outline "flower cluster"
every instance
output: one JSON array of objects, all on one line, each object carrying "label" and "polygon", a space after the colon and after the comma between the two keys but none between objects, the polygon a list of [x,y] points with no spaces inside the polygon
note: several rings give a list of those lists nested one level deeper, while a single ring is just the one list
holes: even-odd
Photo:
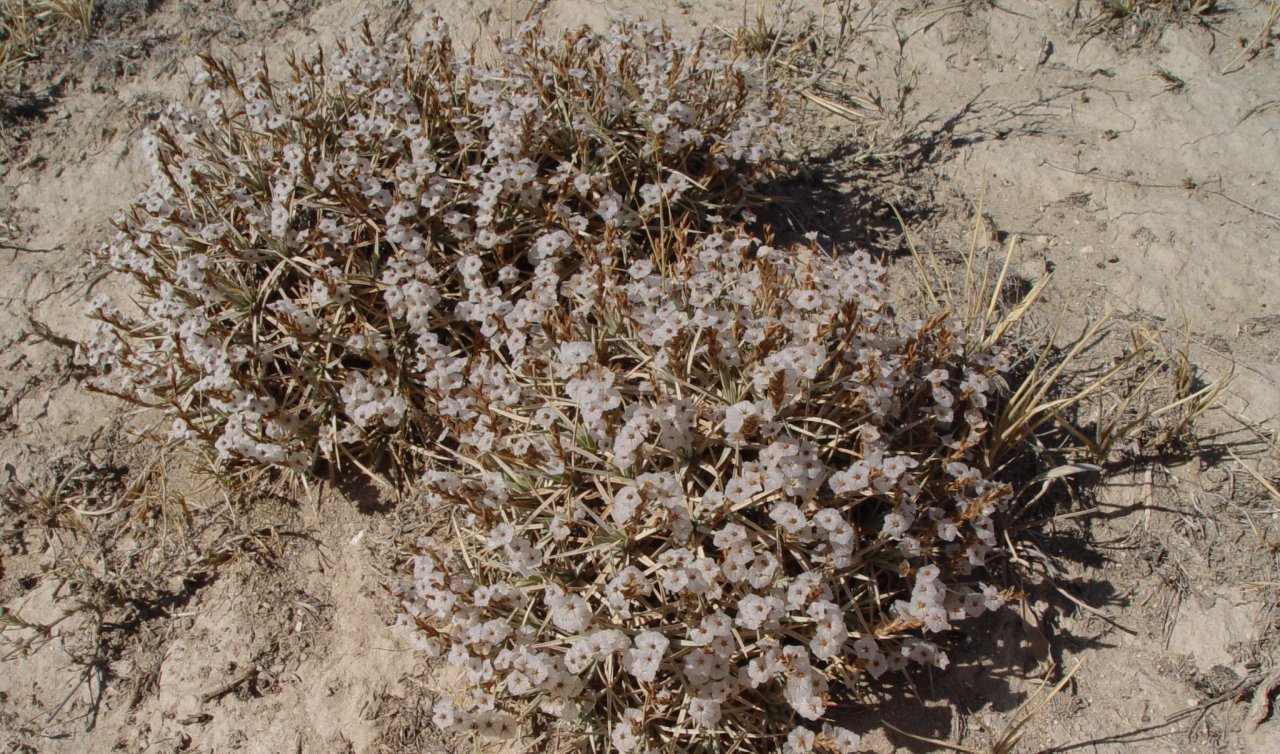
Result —
[{"label": "flower cluster", "polygon": [[[532,709],[557,720],[562,735],[605,736],[616,752],[677,749],[699,740],[744,736],[793,752],[857,750],[857,736],[828,722],[834,688],[914,665],[944,668],[948,656],[928,638],[999,605],[1007,595],[980,580],[978,569],[996,549],[993,518],[1010,492],[975,468],[989,424],[985,407],[1003,388],[1011,352],[976,350],[946,316],[903,325],[886,315],[883,268],[862,252],[832,257],[816,247],[778,249],[738,229],[672,235],[649,260],[625,237],[576,242],[540,260],[561,274],[546,290],[558,311],[523,328],[530,350],[477,346],[471,362],[493,382],[462,378],[450,398],[474,408],[465,421],[447,422],[442,441],[469,461],[440,463],[422,478],[427,504],[451,517],[450,536],[421,540],[412,579],[397,587],[406,611],[399,625],[416,647],[465,670],[467,692],[439,703],[440,727],[484,733],[488,717]],[[483,448],[466,438],[477,426],[487,432]],[[514,291],[513,307],[541,293]]]},{"label": "flower cluster", "polygon": [[[101,253],[107,265],[134,278],[147,305],[139,317],[100,302],[90,312],[99,325],[83,359],[103,372],[95,387],[172,413],[175,435],[216,448],[220,458],[306,469],[322,461],[362,460],[439,436],[439,420],[469,422],[482,407],[461,394],[480,380],[493,407],[520,403],[519,392],[502,392],[499,361],[480,362],[482,350],[501,351],[516,364],[547,345],[530,334],[557,310],[566,250],[587,240],[656,238],[676,228],[706,228],[709,214],[736,212],[779,152],[781,134],[772,93],[745,58],[672,37],[663,28],[622,22],[604,34],[581,31],[553,41],[533,25],[501,44],[497,60],[484,66],[454,51],[444,22],[437,21],[422,44],[364,38],[329,57],[294,63],[287,81],[275,82],[264,68],[243,77],[210,59],[200,113],[171,108],[143,144],[154,181],[117,222],[119,234]],[[610,387],[586,373],[576,383],[583,405],[606,405]],[[480,423],[466,442],[485,448],[491,433]],[[585,290],[593,282],[584,268],[572,284]]]}]

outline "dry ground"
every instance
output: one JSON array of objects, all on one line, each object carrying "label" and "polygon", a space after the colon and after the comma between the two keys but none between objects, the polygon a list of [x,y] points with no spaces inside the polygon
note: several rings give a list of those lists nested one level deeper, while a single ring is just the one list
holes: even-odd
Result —
[{"label": "dry ground", "polygon": [[[1280,724],[1260,702],[1277,667],[1280,421],[1280,203],[1271,184],[1280,179],[1280,48],[1274,3],[1248,1],[1201,3],[1085,0],[974,0],[865,3],[842,19],[834,2],[484,1],[437,3],[465,39],[480,39],[536,12],[552,27],[603,23],[618,10],[692,29],[747,28],[766,45],[820,53],[838,43],[842,53],[810,93],[778,219],[817,228],[836,243],[870,245],[891,255],[901,280],[916,274],[890,205],[900,208],[928,269],[943,278],[970,245],[998,250],[1018,241],[1018,274],[1029,282],[1053,275],[1040,311],[1045,322],[1065,310],[1064,333],[1114,308],[1118,324],[1088,357],[1099,364],[1121,351],[1125,330],[1144,329],[1186,356],[1200,385],[1233,375],[1219,407],[1177,438],[1142,433],[1113,451],[1108,469],[1071,488],[1055,484],[1053,518],[1025,534],[1019,549],[1028,597],[956,641],[953,669],[876,689],[848,720],[877,752],[944,750],[881,725],[983,751],[1032,711],[1017,752],[1280,752]],[[135,140],[167,100],[187,101],[200,52],[242,61],[317,49],[351,30],[363,8],[375,29],[412,30],[428,3],[99,0],[87,39],[68,26],[42,40],[36,58],[3,80],[0,111],[0,454],[6,476],[0,527],[0,750],[20,752],[438,752],[470,750],[462,743],[433,739],[422,710],[432,700],[431,675],[387,630],[395,609],[382,588],[423,522],[411,505],[366,492],[217,483],[197,456],[158,449],[144,439],[150,418],[82,391],[70,348],[88,332],[82,304],[103,285],[87,255],[106,235],[110,216],[143,184]],[[1042,705],[1045,689],[1079,664],[1068,685]],[[1114,407],[1102,402],[1088,409],[1101,422]]]}]

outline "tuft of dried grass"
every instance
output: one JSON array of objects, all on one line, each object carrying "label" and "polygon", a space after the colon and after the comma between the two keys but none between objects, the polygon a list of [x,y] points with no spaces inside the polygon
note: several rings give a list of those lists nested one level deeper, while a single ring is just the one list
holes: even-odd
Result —
[{"label": "tuft of dried grass", "polygon": [[[1029,285],[1016,285],[1010,274],[1018,254],[1018,237],[1011,237],[1000,253],[978,244],[980,218],[968,249],[962,254],[963,275],[942,269],[937,255],[921,251],[908,231],[906,240],[925,295],[935,305],[957,314],[969,336],[988,345],[1010,339],[1033,347],[1026,351],[1013,391],[998,412],[985,454],[987,468],[998,469],[1012,461],[1016,450],[1051,429],[1062,432],[1079,444],[1054,443],[1054,450],[1072,461],[1105,464],[1116,450],[1140,437],[1144,446],[1157,453],[1194,444],[1194,423],[1217,405],[1232,379],[1230,374],[1204,385],[1190,357],[1190,330],[1183,331],[1181,345],[1169,346],[1161,336],[1142,326],[1126,326],[1117,318],[1113,307],[1075,336],[1063,338],[1066,307],[1047,325],[1032,325],[1028,320],[1053,279],[1049,272]],[[1085,365],[1095,351],[1107,341],[1124,343],[1119,354],[1098,368]]]},{"label": "tuft of dried grass", "polygon": [[736,49],[761,60],[768,75],[787,82],[787,87],[823,114],[833,115],[843,120],[850,130],[842,136],[842,145],[850,150],[844,157],[852,164],[867,168],[897,165],[911,156],[921,123],[907,117],[910,83],[906,78],[899,81],[896,92],[887,93],[851,74],[859,65],[852,52],[854,45],[868,34],[875,20],[875,6],[864,7],[853,0],[825,2],[818,11],[806,11],[793,1],[782,4],[768,14],[762,2],[751,15],[748,1],[743,3],[741,24],[735,28],[715,27]]},{"label": "tuft of dried grass", "polygon": [[67,31],[86,39],[92,34],[95,0],[4,0],[0,5],[0,77],[20,67],[24,62],[38,58],[42,47],[58,34]]},{"label": "tuft of dried grass", "polygon": [[[227,563],[245,557],[267,561],[278,547],[271,527],[252,529],[239,520],[230,499],[247,491],[218,486],[199,456],[148,437],[140,444],[91,439],[54,455],[43,472],[25,480],[10,468],[10,478],[0,490],[0,506],[7,524],[2,536],[11,548],[44,564],[36,575],[39,582],[53,584],[61,616],[51,623],[39,623],[7,610],[0,617],[0,644],[5,647],[4,659],[36,653],[56,637],[64,647],[74,647],[68,657],[79,670],[75,683],[59,706],[43,711],[48,720],[84,719],[87,730],[93,728],[111,674],[110,666],[144,634],[147,623],[182,606]],[[146,689],[135,688],[133,705]],[[70,629],[61,625],[74,617],[78,619]]]},{"label": "tuft of dried grass", "polygon": [[1152,40],[1170,24],[1186,20],[1202,20],[1222,11],[1216,0],[1099,0],[1097,12],[1085,22],[1081,30],[1088,35],[1105,34],[1114,38],[1140,42]]}]

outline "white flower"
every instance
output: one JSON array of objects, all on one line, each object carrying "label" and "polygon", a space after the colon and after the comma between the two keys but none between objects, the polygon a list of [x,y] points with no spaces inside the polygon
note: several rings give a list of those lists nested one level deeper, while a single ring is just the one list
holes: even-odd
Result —
[{"label": "white flower", "polygon": [[802,727],[796,727],[791,731],[787,737],[784,749],[784,754],[809,754],[814,750],[816,735],[813,731]]},{"label": "white flower", "polygon": [[699,626],[689,630],[689,641],[694,644],[701,645],[708,644],[717,637],[730,636],[732,629],[732,620],[722,612],[718,612],[703,618]]},{"label": "white flower", "polygon": [[859,751],[861,744],[860,737],[844,728],[823,723],[822,736],[827,742],[835,754],[854,754]]},{"label": "white flower", "polygon": [[998,610],[1005,604],[1005,600],[999,591],[993,586],[981,584],[983,605],[987,610],[992,611]]},{"label": "white flower", "polygon": [[821,304],[821,295],[815,290],[808,289],[806,290],[796,290],[791,293],[788,298],[789,302],[796,308],[803,311],[811,311],[817,309]]},{"label": "white flower", "polygon": [[443,698],[435,703],[431,719],[434,726],[438,729],[444,731],[450,730],[454,726],[457,721],[457,714],[453,704],[447,699]]},{"label": "white flower", "polygon": [[749,594],[738,601],[736,624],[749,630],[757,630],[772,617],[773,606],[769,598],[765,598],[755,594]]},{"label": "white flower", "polygon": [[518,726],[515,720],[511,715],[503,713],[490,713],[482,717],[477,731],[481,736],[500,739],[510,739],[515,737],[518,732]]},{"label": "white flower", "polygon": [[627,486],[620,489],[614,495],[611,516],[616,524],[623,525],[629,523],[643,504],[643,498],[636,488]]},{"label": "white flower", "polygon": [[881,653],[877,652],[866,659],[866,670],[875,678],[880,678],[888,669],[888,663],[886,657]]},{"label": "white flower", "polygon": [[643,717],[642,710],[635,708],[627,708],[616,723],[611,734],[611,740],[615,748],[621,752],[631,752],[639,745],[639,735],[642,729]]},{"label": "white flower", "polygon": [[690,717],[699,725],[703,727],[712,727],[721,720],[721,705],[717,700],[695,697],[689,703],[688,709]]},{"label": "white flower", "polygon": [[634,638],[634,648],[624,653],[624,668],[641,682],[652,683],[655,679],[660,664],[669,644],[669,640],[661,634],[653,631],[647,631],[639,634]]},{"label": "white flower", "polygon": [[787,502],[774,504],[770,512],[770,518],[788,533],[795,534],[803,530],[809,524],[804,515],[795,504]]},{"label": "white flower", "polygon": [[828,690],[825,678],[810,669],[789,674],[784,690],[786,700],[797,714],[809,720],[819,720],[826,711],[826,701],[824,697]]},{"label": "white flower", "polygon": [[575,373],[577,368],[594,360],[595,356],[595,349],[590,343],[578,341],[559,344],[557,351],[557,355],[560,368],[557,374],[562,377],[567,377]]},{"label": "white flower", "polygon": [[558,590],[554,591],[549,589],[544,599],[549,608],[552,621],[557,627],[569,634],[577,634],[584,630],[591,622],[593,617],[590,609],[586,602],[580,596],[572,594],[565,595]]},{"label": "white flower", "polygon": [[754,425],[758,425],[760,418],[760,412],[754,403],[747,401],[741,401],[726,407],[724,428],[731,438],[741,438],[745,429]]},{"label": "white flower", "polygon": [[899,513],[895,512],[886,515],[882,526],[882,531],[885,536],[892,538],[900,538],[908,531],[909,524],[905,517]]}]

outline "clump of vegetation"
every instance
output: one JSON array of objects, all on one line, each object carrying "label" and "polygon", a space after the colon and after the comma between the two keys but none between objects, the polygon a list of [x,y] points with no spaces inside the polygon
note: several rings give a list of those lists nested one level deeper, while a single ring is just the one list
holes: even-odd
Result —
[{"label": "clump of vegetation", "polygon": [[552,286],[561,315],[532,324],[525,336],[547,345],[519,364],[483,347],[477,359],[502,365],[492,385],[476,385],[466,394],[473,411],[440,448],[427,450],[426,501],[449,517],[446,533],[420,541],[412,579],[399,589],[407,612],[401,626],[418,647],[464,672],[467,692],[437,704],[435,722],[442,727],[506,736],[529,709],[560,719],[562,738],[608,739],[618,751],[679,750],[703,742],[787,751],[855,751],[858,737],[827,721],[838,690],[913,664],[943,668],[947,655],[928,638],[1005,603],[1010,594],[980,580],[981,565],[1000,548],[994,518],[1009,500],[1009,488],[988,478],[977,464],[1013,352],[969,343],[946,315],[907,324],[889,316],[883,301],[883,269],[864,253],[833,257],[814,247],[776,249],[737,230],[670,241],[652,263],[611,244],[580,244],[570,252],[585,261],[576,273]]},{"label": "clump of vegetation", "polygon": [[1152,39],[1171,23],[1184,19],[1204,18],[1221,12],[1217,0],[1099,0],[1096,14],[1086,24],[1086,30],[1092,32],[1104,31],[1118,37],[1142,40]]},{"label": "clump of vegetation", "polygon": [[[147,304],[136,318],[101,300],[93,313],[103,326],[84,356],[106,372],[94,387],[172,413],[174,435],[215,447],[221,457],[307,470],[320,458],[331,464],[402,459],[407,447],[429,444],[450,426],[471,421],[477,406],[457,400],[455,392],[502,367],[481,353],[489,349],[519,363],[548,346],[525,336],[529,324],[563,315],[547,282],[569,277],[582,261],[567,254],[578,245],[648,248],[667,235],[689,232],[741,207],[781,146],[773,98],[747,60],[676,40],[662,29],[619,25],[608,37],[583,31],[552,42],[534,28],[503,45],[496,64],[481,66],[454,51],[442,23],[422,46],[366,37],[331,57],[294,62],[288,83],[273,83],[265,69],[243,78],[210,59],[203,114],[171,109],[145,144],[155,181],[119,220],[119,234],[101,257],[136,281]],[[498,405],[521,402],[514,392]]]},{"label": "clump of vegetation", "polygon": [[0,5],[0,77],[39,55],[41,46],[47,44],[51,37],[59,33],[72,33],[86,38],[92,33],[95,7],[95,0],[4,0]]}]

